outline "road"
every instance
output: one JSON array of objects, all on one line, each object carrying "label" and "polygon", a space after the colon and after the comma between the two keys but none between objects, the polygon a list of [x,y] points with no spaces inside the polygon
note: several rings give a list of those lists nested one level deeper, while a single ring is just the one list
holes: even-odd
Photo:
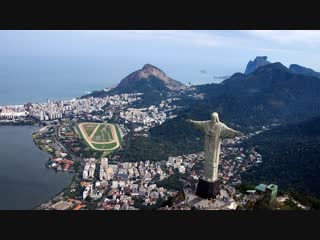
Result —
[{"label": "road", "polygon": [[62,125],[58,125],[54,127],[55,131],[55,137],[54,139],[57,144],[68,154],[73,158],[71,159],[77,161],[82,162],[82,159],[74,154],[74,153],[66,148],[61,144],[59,140],[60,132]]}]

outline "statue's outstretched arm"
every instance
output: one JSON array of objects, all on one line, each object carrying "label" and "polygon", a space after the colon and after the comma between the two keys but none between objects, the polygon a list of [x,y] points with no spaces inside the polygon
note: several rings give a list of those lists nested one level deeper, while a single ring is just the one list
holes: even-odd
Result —
[{"label": "statue's outstretched arm", "polygon": [[222,125],[224,126],[222,127],[220,136],[222,139],[229,138],[231,139],[236,137],[239,136],[243,136],[243,133],[240,132],[232,129],[226,126],[226,125]]},{"label": "statue's outstretched arm", "polygon": [[208,121],[196,121],[189,119],[187,119],[186,122],[190,123],[195,127],[199,129],[203,129],[207,122]]}]

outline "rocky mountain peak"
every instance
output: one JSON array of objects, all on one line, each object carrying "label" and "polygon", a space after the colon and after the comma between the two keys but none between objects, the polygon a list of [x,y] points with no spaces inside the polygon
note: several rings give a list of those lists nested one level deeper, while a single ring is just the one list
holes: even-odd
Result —
[{"label": "rocky mountain peak", "polygon": [[267,56],[258,56],[253,60],[255,61],[252,61],[250,60],[246,67],[246,69],[244,73],[244,74],[248,75],[255,71],[258,68],[265,65],[270,64],[269,60],[268,62],[267,60]]},{"label": "rocky mountain peak", "polygon": [[157,70],[162,72],[164,71],[162,71],[158,68],[151,64],[145,64],[142,69],[143,70],[148,71],[152,70],[150,71],[154,70]]},{"label": "rocky mountain peak", "polygon": [[162,81],[166,88],[170,89],[171,90],[181,90],[186,88],[185,85],[167,76],[163,71],[156,67],[150,64],[145,64],[142,69],[136,71],[132,73],[125,78],[119,83],[118,87],[122,87],[136,84],[137,82],[146,81],[151,77],[155,77],[160,80]]},{"label": "rocky mountain peak", "polygon": [[166,82],[169,80],[169,79],[163,71],[156,67],[150,64],[145,64],[141,70],[140,73],[140,75],[142,78],[146,78],[151,75],[152,76],[158,77],[160,79]]}]

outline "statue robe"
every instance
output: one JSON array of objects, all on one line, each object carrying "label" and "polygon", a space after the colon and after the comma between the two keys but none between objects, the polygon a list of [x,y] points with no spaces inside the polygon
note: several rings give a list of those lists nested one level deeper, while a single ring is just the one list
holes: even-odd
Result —
[{"label": "statue robe", "polygon": [[191,120],[191,122],[195,127],[204,131],[205,135],[205,143],[204,152],[205,150],[204,173],[203,180],[209,182],[213,182],[217,180],[218,176],[218,168],[219,162],[220,148],[221,140],[228,138],[233,138],[239,135],[239,132],[232,129],[228,127],[223,123],[219,122],[215,123],[211,120],[205,121],[195,121]]}]

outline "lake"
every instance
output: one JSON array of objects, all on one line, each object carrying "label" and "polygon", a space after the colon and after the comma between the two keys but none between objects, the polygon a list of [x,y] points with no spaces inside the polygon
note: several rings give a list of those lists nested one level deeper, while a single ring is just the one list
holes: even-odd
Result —
[{"label": "lake", "polygon": [[0,204],[0,210],[26,210],[31,209],[43,203],[60,192],[64,188],[68,186],[71,182],[73,175],[66,172],[60,172],[56,173],[54,170],[46,168],[45,164],[50,156],[49,154],[40,150],[34,143],[32,137],[32,132],[38,128],[34,126],[0,126],[0,187],[1,191]]}]

